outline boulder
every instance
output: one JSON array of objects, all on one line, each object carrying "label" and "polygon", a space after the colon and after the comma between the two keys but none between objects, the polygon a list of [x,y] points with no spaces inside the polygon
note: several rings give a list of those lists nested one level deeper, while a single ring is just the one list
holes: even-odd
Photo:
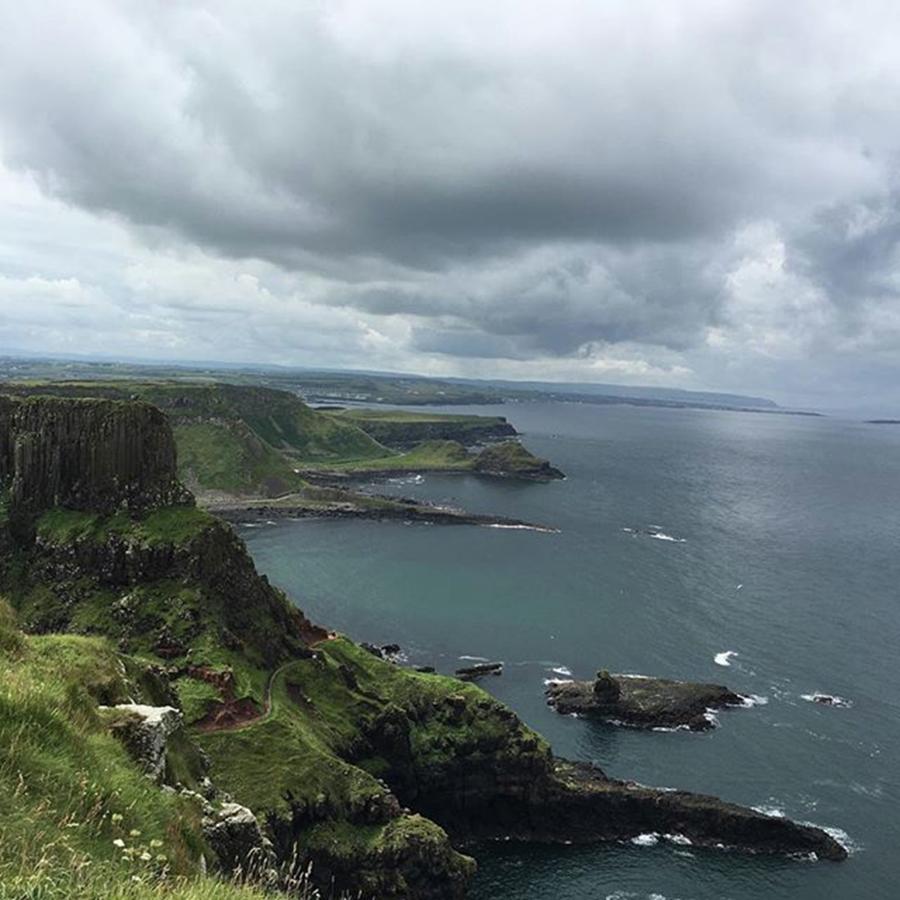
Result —
[{"label": "boulder", "polygon": [[110,727],[112,732],[124,745],[130,754],[150,777],[157,781],[161,781],[165,773],[166,755],[169,737],[183,726],[182,712],[172,706],[150,706],[138,704],[121,704],[113,707],[100,707],[113,712],[113,720]]},{"label": "boulder", "polygon": [[205,818],[203,824],[204,835],[217,858],[220,867],[225,874],[240,881],[251,881],[255,883],[272,884],[277,878],[275,854],[271,843],[264,835],[257,819],[250,809],[233,802],[224,803],[214,814]]}]

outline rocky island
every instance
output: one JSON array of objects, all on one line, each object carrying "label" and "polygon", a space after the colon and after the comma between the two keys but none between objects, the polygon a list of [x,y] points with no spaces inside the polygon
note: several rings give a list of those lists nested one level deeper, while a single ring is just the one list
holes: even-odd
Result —
[{"label": "rocky island", "polygon": [[[313,623],[258,571],[231,527],[199,508],[179,477],[176,443],[168,417],[148,402],[0,396],[0,596],[0,785],[9,825],[0,852],[0,881],[23,896],[40,895],[51,879],[75,895],[106,896],[113,885],[138,883],[136,897],[157,897],[154,885],[203,885],[229,900],[257,898],[257,890],[313,889],[367,898],[457,900],[465,895],[479,840],[504,838],[547,843],[617,841],[654,831],[705,847],[841,861],[847,851],[824,831],[705,796],[653,788],[609,778],[598,768],[557,758],[543,739],[480,687],[440,675],[404,669]],[[239,880],[208,886],[216,871]]]},{"label": "rocky island", "polygon": [[715,721],[711,714],[715,710],[746,705],[744,698],[724,686],[718,685],[677,681],[630,674],[611,675],[607,670],[600,670],[593,681],[559,681],[550,684],[547,689],[548,701],[559,713],[583,715],[626,726],[649,729],[660,728],[683,728],[695,731],[703,731],[714,727]]}]

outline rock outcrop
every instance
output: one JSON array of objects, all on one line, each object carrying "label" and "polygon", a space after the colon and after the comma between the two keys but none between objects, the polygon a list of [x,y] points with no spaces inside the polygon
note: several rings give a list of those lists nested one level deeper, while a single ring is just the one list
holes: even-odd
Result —
[{"label": "rock outcrop", "polygon": [[[207,837],[226,871],[271,870],[271,863],[312,865],[317,886],[361,895],[419,900],[460,900],[474,871],[474,862],[453,848],[466,841],[510,837],[542,842],[625,840],[647,833],[671,834],[700,845],[841,860],[846,852],[822,830],[770,817],[708,797],[649,788],[607,778],[599,769],[554,758],[547,743],[504,706],[471,684],[440,676],[412,673],[377,656],[311,625],[285,597],[258,574],[243,544],[226,525],[197,510],[175,478],[171,434],[155,413],[141,404],[16,400],[0,405],[0,498],[24,526],[8,536],[14,551],[0,558],[0,582],[28,629],[103,633],[118,643],[122,667],[153,656],[174,684],[173,700],[154,697],[147,706],[128,704],[109,710],[110,723],[150,777],[202,793],[207,769],[216,786],[252,808],[225,806],[216,815],[207,804]],[[589,709],[647,708],[647,682],[604,673],[572,693]],[[201,718],[212,703],[254,702],[255,721],[225,722]],[[166,705],[176,698],[189,722],[211,725],[185,733],[180,711]],[[138,446],[127,432],[132,427],[148,441]],[[520,452],[508,448],[499,455],[507,463]]]},{"label": "rock outcrop", "polygon": [[176,445],[163,413],[148,404],[93,400],[78,400],[41,397],[22,399],[0,396],[0,487],[7,490],[10,515],[13,519],[58,506],[95,512],[111,512],[121,509],[137,512],[160,506],[187,502],[191,499],[176,477]]},{"label": "rock outcrop", "polygon": [[509,440],[486,447],[475,458],[472,471],[498,476],[520,478],[538,481],[546,481],[565,478],[564,474],[546,460],[538,458],[517,441]]},{"label": "rock outcrop", "polygon": [[742,697],[724,686],[711,684],[685,682],[634,675],[612,675],[603,669],[593,681],[562,681],[550,684],[547,690],[548,702],[561,714],[574,714],[592,717],[616,724],[640,728],[684,728],[694,731],[703,731],[714,727],[715,721],[711,714],[715,710],[746,705]]},{"label": "rock outcrop", "polygon": [[226,802],[203,821],[204,836],[217,857],[219,867],[229,879],[264,885],[278,885],[277,861],[272,844],[264,835],[258,820],[249,808],[233,802]]},{"label": "rock outcrop", "polygon": [[162,781],[166,767],[166,757],[170,737],[184,725],[180,710],[167,706],[159,707],[139,704],[122,704],[104,708],[111,717],[110,730],[124,745],[132,757],[150,778],[158,782]]}]

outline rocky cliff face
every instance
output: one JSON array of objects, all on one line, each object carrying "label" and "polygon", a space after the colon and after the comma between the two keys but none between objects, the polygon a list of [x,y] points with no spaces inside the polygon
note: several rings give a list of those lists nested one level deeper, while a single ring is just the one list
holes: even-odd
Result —
[{"label": "rocky cliff face", "polygon": [[0,488],[6,488],[11,518],[58,506],[96,512],[111,512],[119,508],[136,512],[164,505],[189,502],[190,497],[177,479],[175,441],[162,413],[148,404],[92,400],[76,400],[45,397],[21,399],[0,396]]},{"label": "rocky cliff face", "polygon": [[[296,854],[314,866],[314,878],[364,897],[395,897],[410,900],[459,900],[474,867],[450,842],[511,837],[546,842],[622,840],[650,831],[676,835],[700,845],[725,845],[753,851],[786,854],[815,852],[821,858],[840,859],[846,852],[821,830],[775,819],[707,797],[657,790],[606,778],[601,771],[553,758],[549,746],[510,711],[473,686],[440,676],[413,673],[374,657],[346,639],[313,628],[287,599],[258,574],[243,544],[227,526],[193,507],[190,495],[177,483],[172,435],[161,413],[143,404],[48,399],[0,402],[0,584],[29,630],[101,634],[116,640],[119,651],[154,661],[167,685],[164,705],[178,705],[208,754],[212,781],[266,818],[280,863]],[[237,703],[246,715],[230,723],[208,713]],[[24,527],[2,533],[8,510]]]}]

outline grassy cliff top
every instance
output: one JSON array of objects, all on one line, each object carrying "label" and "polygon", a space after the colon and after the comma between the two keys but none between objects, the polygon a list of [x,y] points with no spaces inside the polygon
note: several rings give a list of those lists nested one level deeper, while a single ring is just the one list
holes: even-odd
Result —
[{"label": "grassy cliff top", "polygon": [[0,815],[4,824],[0,852],[0,898],[39,898],[43,900],[67,900],[72,897],[147,900],[154,898],[257,900],[262,894],[206,879],[201,873],[203,855],[208,856],[200,830],[200,810],[191,800],[163,791],[147,779],[108,730],[97,705],[123,702],[137,690],[120,658],[105,640],[63,635],[28,637],[19,632],[10,607],[0,598],[0,747]]}]

